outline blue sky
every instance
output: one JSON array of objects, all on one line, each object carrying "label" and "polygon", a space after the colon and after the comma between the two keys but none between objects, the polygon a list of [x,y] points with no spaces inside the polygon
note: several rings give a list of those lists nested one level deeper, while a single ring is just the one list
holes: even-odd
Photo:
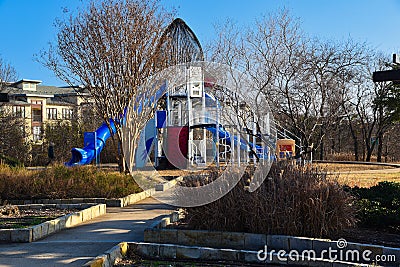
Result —
[{"label": "blue sky", "polygon": [[[246,0],[161,0],[162,5],[168,8],[175,7],[179,16],[191,27],[203,44],[213,39],[214,33],[213,25],[224,21],[229,18],[236,22],[239,26],[249,26],[256,19],[265,14],[276,12],[284,7],[290,10],[292,15],[300,19],[304,31],[309,35],[327,39],[339,40],[351,37],[357,41],[367,42],[377,49],[389,54],[400,52],[400,0],[313,0]],[[83,6],[86,1],[82,0],[0,0],[0,57],[5,61],[11,64],[17,70],[19,78],[43,80],[43,84],[60,86],[65,84],[56,78],[52,73],[34,60],[35,55],[48,46],[48,42],[54,40],[57,31],[53,25],[56,18],[64,17],[63,9],[74,10]]]}]

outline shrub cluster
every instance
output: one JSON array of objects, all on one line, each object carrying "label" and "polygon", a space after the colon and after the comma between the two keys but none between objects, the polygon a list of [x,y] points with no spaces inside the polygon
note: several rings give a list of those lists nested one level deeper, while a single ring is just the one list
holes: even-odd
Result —
[{"label": "shrub cluster", "polygon": [[[250,193],[246,188],[250,173],[245,174],[236,186],[227,194],[215,202],[202,206],[185,209],[186,214],[185,219],[188,226],[193,229],[199,229],[229,231],[237,231],[257,233],[320,237],[331,236],[346,228],[354,226],[356,222],[355,209],[353,205],[353,197],[347,192],[333,179],[327,179],[326,172],[307,166],[295,166],[287,164],[280,165],[274,164],[265,180],[255,192]],[[196,186],[209,183],[209,179],[202,176],[189,176],[184,179],[183,186]],[[207,181],[192,182],[196,180],[207,179]],[[217,177],[214,173],[211,177]]]},{"label": "shrub cluster", "polygon": [[396,232],[400,232],[400,183],[392,182],[379,182],[378,184],[369,188],[363,188],[357,187],[351,188],[347,188],[356,198],[356,205],[358,209],[357,216],[360,221],[359,225],[363,227],[374,228],[387,228],[395,230]]},{"label": "shrub cluster", "polygon": [[117,172],[107,172],[92,166],[87,166],[68,168],[62,165],[56,165],[51,168],[39,171],[31,171],[21,168],[12,168],[5,165],[0,165],[0,199],[5,200],[52,198],[50,199],[60,198],[96,197],[107,198],[117,198],[142,191],[138,185],[137,185],[132,176],[121,174]]},{"label": "shrub cluster", "polygon": [[23,165],[23,163],[16,159],[12,157],[6,155],[0,154],[0,164],[8,165],[14,167],[22,167]]}]

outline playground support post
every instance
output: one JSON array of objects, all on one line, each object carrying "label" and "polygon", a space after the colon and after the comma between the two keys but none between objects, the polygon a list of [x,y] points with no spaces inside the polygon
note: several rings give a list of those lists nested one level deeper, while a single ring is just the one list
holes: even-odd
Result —
[{"label": "playground support post", "polygon": [[241,163],[240,146],[240,133],[241,132],[237,131],[236,150],[237,148],[237,160],[238,166],[239,168]]},{"label": "playground support post", "polygon": [[231,129],[230,129],[232,133],[231,136],[231,159],[230,161],[232,165],[235,163],[236,159],[235,156],[236,158],[235,144],[234,137],[233,139],[235,132],[234,134],[234,130],[232,126]]},{"label": "playground support post", "polygon": [[[206,123],[206,97],[203,83],[201,83],[200,88],[202,88],[202,114],[201,121],[204,123]],[[207,167],[207,140],[206,135],[207,135],[206,131],[207,131],[205,127],[203,130],[203,153],[202,157],[205,164]],[[203,67],[201,67],[201,81],[204,81],[204,76]]]},{"label": "playground support post", "polygon": [[246,152],[246,163],[250,163],[248,162],[250,161],[249,154],[251,150],[251,148],[249,144],[250,144],[250,136],[247,131],[247,128],[245,132],[246,134],[246,136],[247,148],[245,152]]},{"label": "playground support post", "polygon": [[219,141],[220,143],[219,136],[219,108],[217,103],[216,116],[216,132],[215,137],[216,143],[215,141],[216,153],[216,167],[219,168],[219,150]]},{"label": "playground support post", "polygon": [[155,143],[154,146],[154,163],[155,167],[158,167],[159,164],[158,159],[158,134],[157,123],[158,119],[157,116],[157,112],[155,112],[155,122],[156,126],[154,128]]},{"label": "playground support post", "polygon": [[[257,153],[257,148],[255,147],[256,143],[256,135],[257,133],[256,128],[256,124],[254,116],[254,113],[253,115],[252,132],[252,141],[253,147],[250,149],[255,150],[255,153]],[[257,159],[257,158],[254,154],[253,156],[253,163],[255,166]],[[263,150],[263,154],[264,156],[264,152]]]},{"label": "playground support post", "polygon": [[190,95],[190,69],[186,69],[185,73],[186,87],[187,106],[188,118],[188,125],[189,129],[188,140],[188,164],[192,166],[194,161],[193,150],[193,132],[191,128],[193,121],[192,107],[192,103]]}]

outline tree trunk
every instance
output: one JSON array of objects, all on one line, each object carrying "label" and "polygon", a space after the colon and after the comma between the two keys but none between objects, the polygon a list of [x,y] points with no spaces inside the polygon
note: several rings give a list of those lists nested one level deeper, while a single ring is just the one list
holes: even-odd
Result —
[{"label": "tree trunk", "polygon": [[[122,154],[120,149],[119,152],[119,162],[118,160],[119,169],[120,173],[126,173],[127,170],[126,165],[125,158],[123,154],[123,152]],[[121,146],[121,144],[118,145]]]},{"label": "tree trunk", "polygon": [[116,127],[117,129],[116,133],[117,137],[118,149],[118,161],[119,169],[120,173],[127,173],[127,169],[129,173],[129,171],[127,167],[124,151],[123,144],[123,135],[121,127]]},{"label": "tree trunk", "polygon": [[368,140],[366,140],[366,147],[367,153],[365,161],[368,162],[372,161],[371,160],[372,155],[375,147],[375,140],[371,145],[371,138],[368,138]]},{"label": "tree trunk", "polygon": [[367,154],[365,160],[366,162],[370,162],[371,160],[372,150],[368,149],[367,152]]},{"label": "tree trunk", "polygon": [[358,153],[359,148],[358,141],[356,137],[354,135],[353,138],[353,145],[354,153],[355,161],[359,161],[359,151]]},{"label": "tree trunk", "polygon": [[355,131],[351,123],[351,121],[349,118],[349,127],[350,131],[353,141],[353,145],[355,161],[359,161],[359,146],[357,136]]},{"label": "tree trunk", "polygon": [[377,162],[382,162],[382,158],[383,146],[383,134],[381,133],[379,133],[377,137],[378,139],[377,157]]},{"label": "tree trunk", "polygon": [[320,143],[321,141],[320,146],[320,160],[324,160],[324,145],[323,130],[321,125],[320,132]]}]

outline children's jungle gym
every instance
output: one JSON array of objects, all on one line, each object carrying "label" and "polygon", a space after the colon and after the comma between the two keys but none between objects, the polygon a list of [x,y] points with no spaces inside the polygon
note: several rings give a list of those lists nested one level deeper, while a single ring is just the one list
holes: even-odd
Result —
[{"label": "children's jungle gym", "polygon": [[[205,63],[202,48],[196,36],[183,20],[177,18],[166,29],[160,40],[158,48],[165,52],[170,54],[166,67],[175,66],[174,70],[175,74],[168,76],[155,92],[150,101],[155,103],[155,116],[147,122],[146,126],[142,130],[136,150],[134,163],[136,168],[140,169],[150,165],[158,169],[167,169],[172,168],[189,169],[213,165],[217,167],[227,164],[258,163],[301,158],[301,140],[292,133],[275,123],[267,103],[261,103],[262,108],[255,109],[254,105],[260,104],[255,102],[252,94],[245,93],[246,97],[236,89],[235,80],[241,73],[214,63]],[[100,154],[106,143],[107,139],[115,133],[114,121],[111,120],[111,127],[104,122],[95,132],[84,133],[84,148],[72,148],[72,159],[65,165],[72,166],[89,164],[94,161],[99,162]],[[248,85],[242,86],[240,90],[250,91]],[[230,78],[226,79],[227,73],[232,74]],[[220,73],[225,73],[222,81]],[[136,108],[133,112],[142,112]]]}]

